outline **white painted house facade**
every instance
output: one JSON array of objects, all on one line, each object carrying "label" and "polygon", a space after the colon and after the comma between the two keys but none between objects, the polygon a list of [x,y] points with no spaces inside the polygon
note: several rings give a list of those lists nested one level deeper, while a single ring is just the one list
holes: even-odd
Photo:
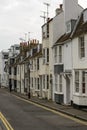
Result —
[{"label": "white painted house facade", "polygon": [[87,106],[87,43],[86,45],[87,39],[87,9],[85,9],[81,14],[78,20],[74,31],[73,30],[72,39],[72,46],[73,62],[73,87],[74,85],[73,92],[73,104],[79,106]]},{"label": "white painted house facade", "polygon": [[[59,29],[61,25],[61,23],[62,23],[64,30],[62,32],[60,38],[59,35],[57,40],[53,46],[54,60],[54,87],[55,85],[54,90],[54,101],[56,101],[58,103],[71,104],[73,100],[73,77],[72,73],[73,65],[72,67],[73,62],[72,55],[72,41],[70,37],[75,25],[76,21],[76,20],[80,14],[82,10],[82,9],[78,4],[78,0],[77,1],[69,0],[64,0],[63,3],[63,9],[64,9],[62,13],[63,13],[62,19],[63,19],[58,25]],[[58,34],[59,34],[60,33],[56,33]]]},{"label": "white painted house facade", "polygon": [[82,7],[78,5],[78,0],[63,0],[63,5],[62,5],[57,9],[56,10],[56,14],[54,18],[52,19],[47,19],[47,21],[42,27],[42,45],[41,45],[35,41],[37,40],[29,41],[30,42],[26,47],[24,43],[23,42],[22,50],[18,56],[19,50],[17,52],[16,46],[12,46],[9,51],[9,57],[8,61],[9,65],[9,85],[12,85],[12,89],[13,89],[23,94],[27,94],[30,92],[31,96],[36,96],[50,100],[50,99],[56,102],[57,103],[69,105],[79,106],[83,106],[87,107],[87,47],[86,43],[87,39],[87,10],[86,8],[84,11]]},{"label": "white painted house facade", "polygon": [[9,69],[8,67],[9,73],[9,87],[13,89],[14,90],[15,90],[17,85],[16,78],[17,78],[16,75],[17,71],[17,67],[15,65],[15,58],[19,53],[19,44],[15,44],[11,46],[9,50],[8,64]]},{"label": "white painted house facade", "polygon": [[5,72],[5,65],[7,64],[9,52],[8,50],[4,50],[0,52],[0,86],[8,86],[8,72]]}]

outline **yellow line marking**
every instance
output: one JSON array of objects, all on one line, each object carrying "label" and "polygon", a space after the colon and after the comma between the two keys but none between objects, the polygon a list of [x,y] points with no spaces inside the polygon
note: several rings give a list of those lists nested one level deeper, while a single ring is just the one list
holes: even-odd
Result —
[{"label": "yellow line marking", "polygon": [[6,119],[0,111],[0,118],[3,123],[5,126],[7,130],[14,130],[7,120]]},{"label": "yellow line marking", "polygon": [[42,108],[49,111],[59,115],[72,120],[81,124],[86,125],[87,125],[87,122],[85,121],[83,121],[81,120],[70,116],[62,113],[55,110],[53,110],[50,108],[48,108],[46,107],[33,102],[26,99],[24,99],[18,96],[14,95],[16,97],[20,100],[21,100],[34,105],[38,107]]}]

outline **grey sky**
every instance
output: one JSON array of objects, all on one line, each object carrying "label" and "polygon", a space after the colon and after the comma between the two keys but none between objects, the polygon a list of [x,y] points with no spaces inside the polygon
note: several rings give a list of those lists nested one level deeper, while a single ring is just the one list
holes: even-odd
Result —
[{"label": "grey sky", "polygon": [[[20,37],[25,38],[25,33],[31,32],[30,37],[33,38],[38,38],[36,39],[41,40],[41,26],[43,23],[43,19],[39,18],[41,17],[39,16],[44,14],[40,11],[46,11],[46,6],[42,3],[46,2],[50,3],[49,12],[49,16],[52,17],[53,17],[55,13],[55,9],[59,6],[58,5],[62,3],[62,0],[0,0],[0,50],[6,49],[10,47],[10,45],[19,43],[20,41],[19,39]],[[85,8],[87,7],[87,0],[79,0],[79,4]]]}]

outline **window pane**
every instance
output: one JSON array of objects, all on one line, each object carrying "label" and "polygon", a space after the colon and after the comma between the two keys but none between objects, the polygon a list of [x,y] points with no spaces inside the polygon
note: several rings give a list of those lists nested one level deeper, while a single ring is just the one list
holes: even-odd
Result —
[{"label": "window pane", "polygon": [[85,93],[85,72],[83,70],[82,75],[82,93]]},{"label": "window pane", "polygon": [[75,74],[75,92],[79,92],[79,71],[76,71]]},{"label": "window pane", "polygon": [[63,62],[62,61],[62,46],[59,46],[59,63]]},{"label": "window pane", "polygon": [[55,91],[58,91],[58,77],[59,76],[55,75]]},{"label": "window pane", "polygon": [[84,40],[84,36],[83,36],[79,38],[80,46],[80,56],[81,58],[85,57],[85,45]]},{"label": "window pane", "polygon": [[59,78],[59,91],[62,92],[62,75],[60,75]]}]

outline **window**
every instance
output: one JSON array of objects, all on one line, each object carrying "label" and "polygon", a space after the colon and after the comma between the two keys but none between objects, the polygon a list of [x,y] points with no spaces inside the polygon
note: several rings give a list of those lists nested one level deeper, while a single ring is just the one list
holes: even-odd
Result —
[{"label": "window", "polygon": [[36,64],[37,60],[35,59],[34,61],[35,65],[34,63],[35,71],[37,68],[37,62]]},{"label": "window", "polygon": [[36,77],[35,79],[35,90],[37,85],[36,82]]},{"label": "window", "polygon": [[63,62],[62,61],[62,46],[59,46],[59,63]]},{"label": "window", "polygon": [[58,91],[58,75],[55,75],[55,91]]},{"label": "window", "polygon": [[85,72],[83,70],[82,75],[82,93],[85,93]]},{"label": "window", "polygon": [[56,64],[57,62],[57,47],[55,47],[54,54],[54,58]]},{"label": "window", "polygon": [[19,47],[15,47],[16,50],[19,50],[21,48]]},{"label": "window", "polygon": [[59,75],[59,92],[62,92],[62,75]]},{"label": "window", "polygon": [[47,75],[47,89],[49,89],[49,75]]},{"label": "window", "polygon": [[43,39],[47,37],[46,36],[47,31],[45,30],[47,30],[47,26],[45,24],[42,28],[42,37]]},{"label": "window", "polygon": [[86,57],[85,56],[85,47],[84,36],[83,36],[79,38],[80,48],[80,58]]},{"label": "window", "polygon": [[43,75],[43,89],[45,89],[45,75]]},{"label": "window", "polygon": [[45,49],[43,49],[43,64],[45,64]]},{"label": "window", "polygon": [[8,54],[6,55],[5,53],[4,58],[4,59],[8,59]]},{"label": "window", "polygon": [[37,60],[37,70],[39,70],[39,57]]},{"label": "window", "polygon": [[71,32],[71,24],[69,20],[66,24],[66,31],[67,33]]},{"label": "window", "polygon": [[33,89],[33,77],[32,79],[31,77],[32,82],[31,80],[32,84],[32,85],[31,85]]},{"label": "window", "polygon": [[39,91],[40,87],[39,82],[39,78],[37,78],[37,88]]},{"label": "window", "polygon": [[49,23],[47,23],[47,37],[49,37]]},{"label": "window", "polygon": [[47,48],[47,62],[49,62],[49,48]]},{"label": "window", "polygon": [[42,38],[45,39],[43,38],[48,38],[49,36],[49,23],[45,24],[42,28]]},{"label": "window", "polygon": [[79,71],[76,71],[75,74],[75,92],[77,92],[78,94],[79,90]]},{"label": "window", "polygon": [[49,61],[49,48],[45,48],[44,50],[43,48],[43,64],[47,64]]}]

